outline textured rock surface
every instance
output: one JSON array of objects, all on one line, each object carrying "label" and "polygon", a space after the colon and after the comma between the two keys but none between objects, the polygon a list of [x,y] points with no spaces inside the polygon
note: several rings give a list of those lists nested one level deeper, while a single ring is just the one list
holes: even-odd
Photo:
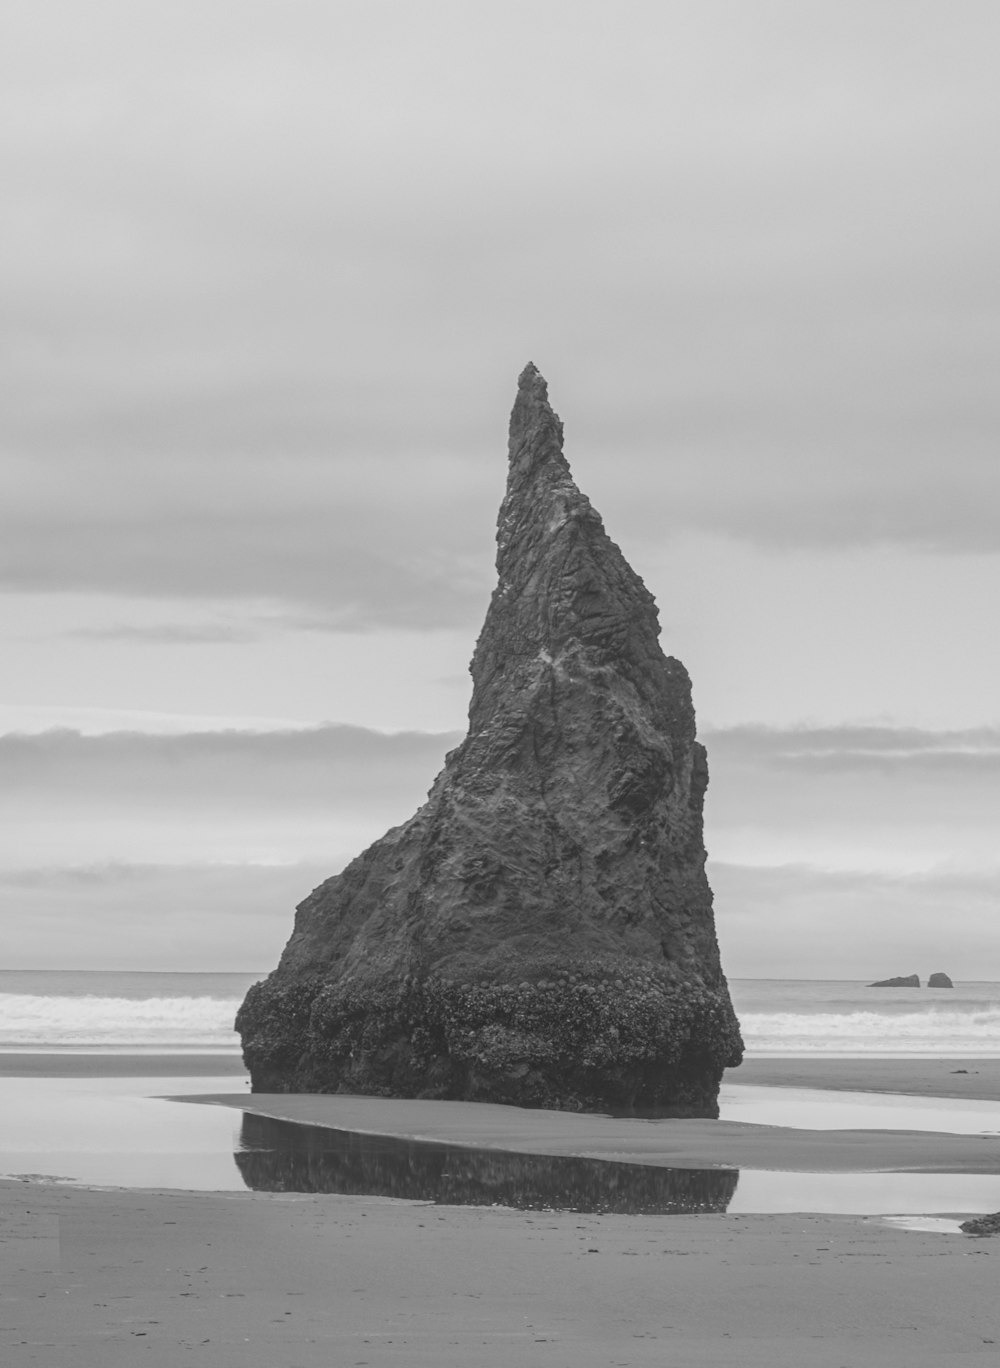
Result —
[{"label": "textured rock surface", "polygon": [[573,481],[562,451],[562,429],[537,369],[529,365],[521,375],[510,426],[508,486],[498,522],[497,584],[470,668],[474,685],[466,740],[451,752],[423,807],[310,895],[297,910],[294,930],[274,974],[251,989],[236,1020],[255,1091],[347,1092],[487,1100],[577,1109],[664,1107],[682,1115],[716,1115],[720,1074],[741,1060],[742,1044],[719,959],[702,835],[702,805],[708,777],[704,748],[696,741],[689,678],[681,663],[662,654],[655,603]]},{"label": "textured rock surface", "polygon": [[941,972],[932,973],[928,979],[927,988],[953,988],[954,985],[948,974]]},{"label": "textured rock surface", "polygon": [[1000,1211],[980,1217],[971,1219],[961,1223],[960,1229],[967,1234],[984,1237],[1000,1234]]},{"label": "textured rock surface", "polygon": [[921,986],[919,976],[915,975],[893,977],[885,980],[877,981],[868,985],[871,987],[913,987],[918,988]]}]

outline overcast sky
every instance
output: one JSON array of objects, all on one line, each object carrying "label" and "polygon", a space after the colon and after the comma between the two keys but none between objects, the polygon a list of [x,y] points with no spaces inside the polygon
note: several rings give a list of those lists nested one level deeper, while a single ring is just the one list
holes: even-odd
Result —
[{"label": "overcast sky", "polygon": [[492,586],[493,534],[505,477],[505,429],[518,371],[532,358],[548,379],[574,475],[660,603],[664,647],[688,664],[712,775],[706,820],[723,962],[730,974],[882,977],[894,972],[1000,978],[1000,632],[1000,386],[999,9],[994,0],[664,0],[654,3],[263,0],[7,0],[0,23],[0,652],[0,934],[0,958],[10,966],[270,968],[290,930],[293,903],[418,804],[466,721],[469,660]]}]

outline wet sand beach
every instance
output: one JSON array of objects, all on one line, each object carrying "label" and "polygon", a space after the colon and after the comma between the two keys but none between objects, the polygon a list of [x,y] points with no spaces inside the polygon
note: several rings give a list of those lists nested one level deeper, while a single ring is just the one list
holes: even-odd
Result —
[{"label": "wet sand beach", "polygon": [[967,1098],[1000,1101],[1000,1058],[971,1057],[967,1058],[901,1056],[897,1057],[748,1057],[738,1069],[727,1072],[726,1082],[752,1085],[901,1093],[913,1096]]},{"label": "wet sand beach", "polygon": [[206,1195],[93,1191],[2,1185],[4,1294],[1,1340],[5,1365],[44,1368],[334,1368],[471,1368],[651,1368],[669,1365],[757,1368],[921,1368],[996,1363],[1000,1339],[998,1242],[895,1229],[876,1219],[839,1216],[752,1216],[596,1217],[287,1194]]},{"label": "wet sand beach", "polygon": [[958,1135],[931,1132],[872,1130],[812,1130],[720,1120],[688,1119],[648,1120],[517,1108],[490,1104],[310,1095],[266,1094],[203,1094],[190,1101],[221,1104],[268,1117],[341,1130],[537,1155],[569,1155],[631,1163],[687,1168],[719,1167],[836,1172],[886,1170],[924,1172],[1000,1173],[1000,1136]]},{"label": "wet sand beach", "polygon": [[[222,1367],[279,1368],[505,1365],[606,1368],[672,1364],[844,1368],[995,1363],[1000,1352],[1000,1313],[996,1312],[1000,1241],[895,1227],[881,1216],[794,1214],[594,1215],[297,1192],[206,1192],[105,1190],[51,1183],[0,1181],[0,1361],[14,1368]],[[1000,1136],[818,1130],[705,1121],[653,1122],[491,1107],[364,1098],[250,1096],[235,1089],[197,1097],[226,1107],[159,1104],[188,1114],[252,1108],[259,1114],[541,1154],[581,1154],[672,1166],[771,1168],[776,1180],[799,1169],[826,1170],[836,1182],[871,1181],[876,1169],[1000,1175]],[[927,1097],[995,1098],[996,1060],[753,1060],[729,1079],[753,1085],[886,1090]],[[939,1217],[976,1214],[936,1208]]]}]

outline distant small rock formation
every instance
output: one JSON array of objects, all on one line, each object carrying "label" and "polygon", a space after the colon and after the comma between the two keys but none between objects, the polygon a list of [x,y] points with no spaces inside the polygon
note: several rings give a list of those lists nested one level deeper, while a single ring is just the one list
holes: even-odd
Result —
[{"label": "distant small rock formation", "polygon": [[[874,982],[868,985],[870,987],[917,988],[921,986],[919,975],[899,976]],[[954,984],[947,974],[941,972],[937,972],[930,975],[927,981],[927,988],[954,988]]]}]

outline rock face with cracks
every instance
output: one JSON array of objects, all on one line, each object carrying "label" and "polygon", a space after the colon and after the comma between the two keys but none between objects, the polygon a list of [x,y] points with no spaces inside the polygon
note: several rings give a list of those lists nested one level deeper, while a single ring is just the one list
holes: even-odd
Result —
[{"label": "rock face with cracks", "polygon": [[448,757],[422,808],[305,898],[276,971],[249,991],[236,1020],[254,1090],[355,1093],[478,1100],[583,1110],[661,1108],[676,1115],[715,1116],[721,1072],[742,1058],[742,1042],[720,962],[703,846],[702,810],[708,775],[705,750],[696,740],[689,678],[681,662],[662,654],[655,603],[574,483],[562,450],[562,428],[539,372],[530,364],[521,376],[510,423],[508,484],[498,523],[497,583],[471,665],[473,689],[467,738]]}]

